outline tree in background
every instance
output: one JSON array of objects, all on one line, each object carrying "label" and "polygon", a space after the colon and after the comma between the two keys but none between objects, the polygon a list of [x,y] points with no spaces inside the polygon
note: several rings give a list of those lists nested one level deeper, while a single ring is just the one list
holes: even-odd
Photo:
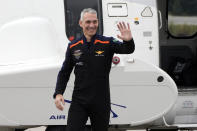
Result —
[{"label": "tree in background", "polygon": [[197,16],[197,0],[168,0],[168,8],[169,14],[177,16]]}]

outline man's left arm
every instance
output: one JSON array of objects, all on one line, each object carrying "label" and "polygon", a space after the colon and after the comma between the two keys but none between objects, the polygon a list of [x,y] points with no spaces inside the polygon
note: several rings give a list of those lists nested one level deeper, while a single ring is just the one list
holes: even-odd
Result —
[{"label": "man's left arm", "polygon": [[116,36],[120,39],[123,40],[123,43],[117,40],[112,37],[110,41],[112,48],[114,53],[123,54],[129,54],[134,52],[135,48],[135,46],[131,32],[129,24],[127,22],[127,28],[126,25],[124,22],[119,22],[117,26],[120,32],[120,33],[121,34]]}]

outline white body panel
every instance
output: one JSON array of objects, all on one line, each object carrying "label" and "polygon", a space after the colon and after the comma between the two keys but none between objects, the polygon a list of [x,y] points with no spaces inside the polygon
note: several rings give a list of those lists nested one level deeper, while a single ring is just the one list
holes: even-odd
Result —
[{"label": "white body panel", "polygon": [[[161,117],[166,114],[176,101],[177,93],[176,87],[171,79],[167,74],[151,64],[147,64],[141,60],[136,60],[131,66],[134,68],[126,68],[130,66],[116,68],[112,69],[111,76],[111,91],[112,111],[119,116],[115,117],[111,112],[111,124],[124,124],[139,125],[148,123]],[[54,101],[51,96],[54,91],[54,86],[49,86],[48,83],[53,85],[55,81],[53,77],[46,77],[44,81],[41,82],[42,86],[40,87],[32,83],[38,83],[40,81],[34,78],[42,79],[44,74],[51,76],[56,76],[57,70],[47,70],[48,72],[43,71],[35,72],[31,72],[18,74],[14,74],[7,76],[7,81],[12,80],[16,80],[16,85],[23,82],[16,78],[19,78],[25,81],[29,79],[34,79],[30,81],[33,86],[21,85],[21,87],[10,87],[0,88],[0,95],[3,99],[9,94],[10,99],[6,100],[0,99],[0,102],[5,104],[1,109],[0,120],[1,125],[11,125],[15,124],[20,125],[36,125],[65,124],[66,119],[50,119],[52,115],[57,116],[64,115],[67,119],[67,114],[70,104],[66,103],[64,112],[58,111],[54,105]],[[72,78],[71,80],[65,94],[65,100],[71,100],[72,88],[70,85],[73,80]],[[157,80],[159,76],[164,76],[164,82],[158,82]],[[124,76],[124,79],[120,79],[120,78]]]},{"label": "white body panel", "polygon": [[[130,57],[134,58],[138,58],[143,60],[147,62],[153,63],[155,65],[159,66],[159,53],[158,26],[158,22],[156,5],[156,1],[152,0],[147,1],[141,0],[123,0],[125,1],[119,0],[104,0],[102,5],[103,7],[103,12],[107,12],[103,13],[104,33],[104,35],[109,36],[117,37],[117,34],[121,33],[118,31],[117,24],[119,22],[124,21],[130,24],[132,32],[133,37],[136,44],[136,48],[135,51]],[[108,13],[108,8],[109,4],[113,4],[114,3],[119,3],[119,5],[123,4],[127,4],[126,8],[128,13],[126,17],[110,17]],[[145,14],[148,15],[143,17],[141,14],[145,12],[148,6],[151,10],[153,16],[149,16],[149,14]],[[139,24],[135,24],[135,18],[139,18],[138,19]],[[146,35],[147,32],[150,35]],[[118,55],[116,55],[120,57],[122,56]],[[124,8],[125,6],[121,7]],[[119,16],[119,14],[116,15]],[[151,47],[152,49],[149,48]]]},{"label": "white body panel", "polygon": [[[8,0],[0,3],[0,66],[0,101],[1,105],[0,112],[0,126],[41,125],[62,125],[66,123],[68,109],[70,104],[67,103],[63,112],[56,109],[52,96],[55,88],[57,74],[63,62],[68,41],[65,32],[63,0],[56,1],[52,0],[24,0],[20,1],[21,4],[17,1]],[[159,63],[158,34],[158,30],[156,4],[154,0],[148,1],[138,0],[134,1],[127,0],[123,1],[117,0],[107,0],[103,2],[103,12],[107,12],[107,8],[108,3],[126,3],[128,16],[124,17],[109,17],[107,13],[103,13],[104,35],[116,37],[117,31],[115,24],[119,21],[125,21],[130,23],[134,40],[136,45],[136,49],[133,55],[117,55],[121,60],[118,65],[112,65],[112,70],[110,75],[111,81],[111,102],[118,105],[112,105],[112,111],[119,116],[112,118],[115,114],[111,113],[111,124],[126,124],[137,125],[146,124],[155,120],[161,117],[167,113],[176,101],[177,95],[176,85],[168,75],[157,67]],[[71,100],[74,77],[72,73],[68,86],[64,95],[66,100]],[[156,81],[160,75],[165,79],[161,82]],[[136,25],[134,22],[136,16],[139,20],[140,24]],[[152,13],[145,10],[148,6]],[[148,15],[148,17],[142,17],[141,14]],[[5,7],[10,7],[9,9]]]},{"label": "white body panel", "polygon": [[[136,59],[133,64],[125,62],[125,67],[113,67],[111,74],[111,101],[114,103],[126,106],[126,108],[122,108],[117,106],[112,106],[112,110],[116,111],[120,115],[116,118],[110,120],[114,124],[130,124],[133,126],[144,124],[151,122],[161,117],[168,112],[175,102],[177,97],[177,93],[176,86],[170,77],[164,72],[155,66],[151,64],[146,63],[140,60]],[[164,81],[158,82],[157,80],[159,76],[164,76]]]}]

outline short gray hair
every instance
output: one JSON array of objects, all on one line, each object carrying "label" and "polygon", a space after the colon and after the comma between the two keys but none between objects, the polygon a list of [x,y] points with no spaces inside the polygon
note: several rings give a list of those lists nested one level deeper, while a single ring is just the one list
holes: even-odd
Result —
[{"label": "short gray hair", "polygon": [[87,13],[96,14],[97,16],[97,11],[94,9],[90,8],[87,8],[83,9],[80,16],[80,20],[83,20],[84,14]]}]

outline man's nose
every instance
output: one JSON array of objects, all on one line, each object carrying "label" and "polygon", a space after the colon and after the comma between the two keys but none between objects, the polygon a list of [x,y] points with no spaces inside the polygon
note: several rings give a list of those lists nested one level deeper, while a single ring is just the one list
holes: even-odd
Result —
[{"label": "man's nose", "polygon": [[92,21],[89,26],[92,27],[96,26],[95,25]]}]

